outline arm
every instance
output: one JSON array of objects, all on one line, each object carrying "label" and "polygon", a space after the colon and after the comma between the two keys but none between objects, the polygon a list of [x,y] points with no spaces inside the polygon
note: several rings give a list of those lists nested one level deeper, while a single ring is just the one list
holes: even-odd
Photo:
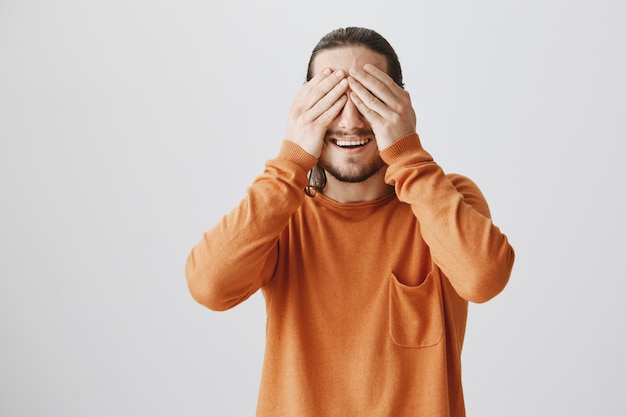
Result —
[{"label": "arm", "polygon": [[239,205],[203,236],[201,240],[192,250],[187,260],[186,271],[187,283],[192,296],[200,303],[214,310],[226,310],[245,300],[271,279],[278,256],[278,237],[287,225],[290,217],[302,203],[307,182],[307,172],[314,166],[321,151],[326,130],[344,105],[346,100],[347,80],[342,72],[335,73],[327,69],[309,81],[295,98],[290,111],[287,129],[287,137],[277,158],[267,163],[264,173],[256,179]]},{"label": "arm", "polygon": [[421,146],[417,134],[412,134],[404,137],[382,152],[381,156],[389,165],[386,175],[386,181],[395,186],[396,192],[400,200],[410,204],[420,223],[422,236],[430,248],[433,259],[450,281],[457,292],[468,301],[479,302],[487,301],[499,293],[506,286],[514,261],[514,252],[506,237],[491,220],[487,203],[476,185],[467,178],[457,175],[446,175]]},{"label": "arm", "polygon": [[234,209],[209,231],[204,233],[199,243],[192,250],[186,263],[186,276],[190,292],[198,302],[214,310],[226,310],[245,300],[271,279],[278,254],[278,236],[287,224],[290,217],[301,204],[304,197],[303,190],[307,182],[306,172],[315,164],[316,160],[292,142],[284,141],[278,158],[267,162],[264,173],[255,180],[238,206]]},{"label": "arm", "polygon": [[410,204],[420,223],[422,235],[430,249],[433,259],[459,294],[468,301],[483,302],[493,297],[503,289],[509,278],[514,259],[514,252],[506,237],[491,221],[487,203],[478,189],[472,182],[462,176],[447,176],[422,147],[416,132],[416,118],[408,92],[396,85],[386,73],[371,65],[365,65],[362,69],[356,68],[351,70],[349,80],[352,92],[350,98],[371,125],[374,131],[382,159],[389,165],[385,181],[394,186],[400,200]]}]

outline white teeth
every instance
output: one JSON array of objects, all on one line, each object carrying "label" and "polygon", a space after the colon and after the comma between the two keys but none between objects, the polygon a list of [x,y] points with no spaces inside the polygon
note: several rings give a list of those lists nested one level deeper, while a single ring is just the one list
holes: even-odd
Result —
[{"label": "white teeth", "polygon": [[363,139],[361,140],[350,141],[346,140],[337,140],[337,145],[341,147],[354,146],[360,146],[364,145],[369,142],[369,139]]}]

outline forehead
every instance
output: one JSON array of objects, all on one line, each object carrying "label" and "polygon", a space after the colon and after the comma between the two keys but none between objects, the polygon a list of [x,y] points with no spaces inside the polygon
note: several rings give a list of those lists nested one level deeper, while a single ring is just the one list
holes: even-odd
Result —
[{"label": "forehead", "polygon": [[326,68],[330,68],[334,71],[341,69],[348,71],[353,67],[361,68],[366,64],[372,64],[388,73],[387,62],[385,56],[368,48],[361,46],[350,46],[324,50],[318,53],[314,59],[312,67],[313,75],[318,74]]}]

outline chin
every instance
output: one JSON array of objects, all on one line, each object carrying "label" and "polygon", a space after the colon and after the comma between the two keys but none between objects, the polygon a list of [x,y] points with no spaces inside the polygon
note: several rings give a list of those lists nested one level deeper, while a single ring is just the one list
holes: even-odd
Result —
[{"label": "chin", "polygon": [[321,160],[319,161],[320,165],[326,172],[339,181],[349,183],[358,183],[363,182],[370,178],[380,171],[383,168],[387,166],[379,157],[367,165],[363,165],[359,167],[339,167],[332,164],[328,164]]}]

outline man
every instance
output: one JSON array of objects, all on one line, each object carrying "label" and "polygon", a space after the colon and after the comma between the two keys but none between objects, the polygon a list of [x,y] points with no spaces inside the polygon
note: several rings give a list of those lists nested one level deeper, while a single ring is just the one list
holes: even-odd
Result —
[{"label": "man", "polygon": [[238,206],[207,233],[192,250],[185,269],[190,292],[197,301],[216,311],[234,307],[261,288],[267,304],[267,344],[256,416],[430,416],[465,416],[460,361],[469,302],[485,302],[500,292],[508,281],[515,255],[506,238],[491,221],[488,206],[476,185],[461,175],[446,175],[422,147],[416,131],[416,118],[408,92],[403,89],[401,67],[391,46],[376,31],[360,28],[344,28],[328,33],[313,50],[308,69],[308,80],[294,100],[288,118],[286,138],[276,159],[270,160]]}]

